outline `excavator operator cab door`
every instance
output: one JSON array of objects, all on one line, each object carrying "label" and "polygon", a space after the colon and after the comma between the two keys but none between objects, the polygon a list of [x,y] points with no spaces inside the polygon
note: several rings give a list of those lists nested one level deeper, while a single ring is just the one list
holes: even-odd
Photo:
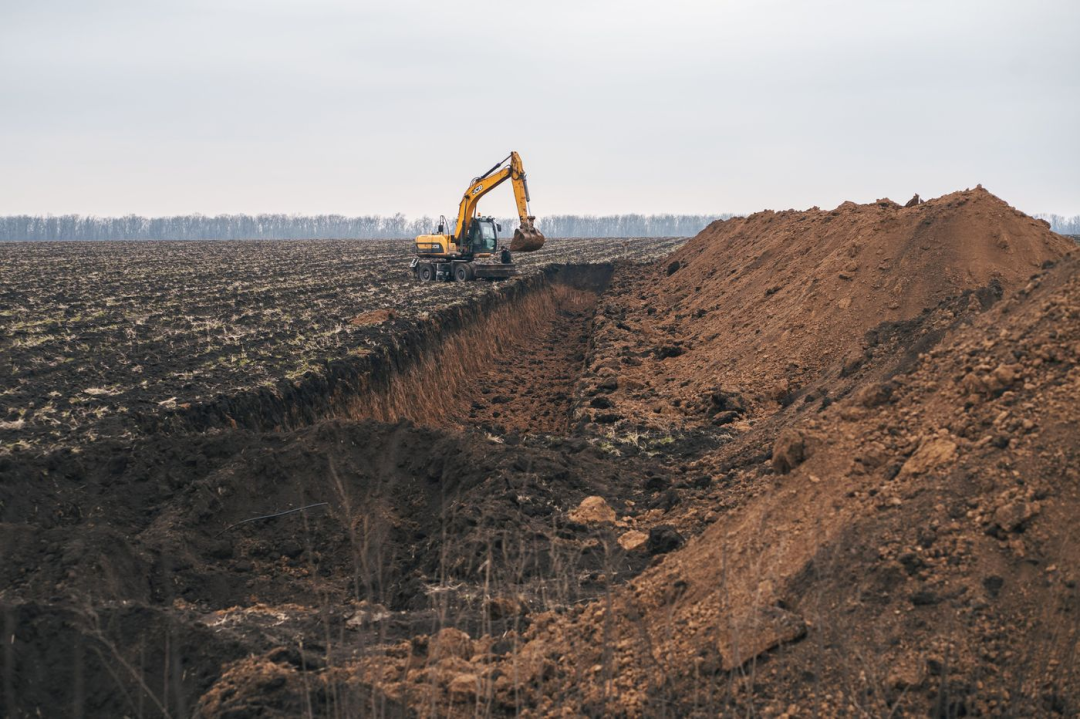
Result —
[{"label": "excavator operator cab door", "polygon": [[471,223],[468,236],[469,240],[468,245],[473,254],[492,254],[496,251],[497,243],[497,234],[494,220],[490,218],[478,218]]}]

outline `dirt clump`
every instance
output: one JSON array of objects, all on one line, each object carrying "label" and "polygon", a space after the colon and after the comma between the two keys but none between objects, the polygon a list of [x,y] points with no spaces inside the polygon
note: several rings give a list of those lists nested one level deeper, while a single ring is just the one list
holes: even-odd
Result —
[{"label": "dirt clump", "polygon": [[632,551],[645,546],[649,539],[649,534],[636,530],[631,530],[621,535],[618,539],[619,544],[625,551]]},{"label": "dirt clump", "polygon": [[603,497],[594,496],[584,498],[579,505],[568,514],[571,520],[582,524],[605,523],[613,523],[616,519],[616,513],[607,503]]},{"label": "dirt clump", "polygon": [[394,311],[387,309],[379,309],[362,313],[348,320],[348,324],[355,327],[359,327],[380,324],[394,318]]},{"label": "dirt clump", "polygon": [[774,445],[772,455],[772,465],[774,470],[781,474],[786,474],[804,461],[807,455],[805,439],[797,430],[787,429],[782,432]]}]

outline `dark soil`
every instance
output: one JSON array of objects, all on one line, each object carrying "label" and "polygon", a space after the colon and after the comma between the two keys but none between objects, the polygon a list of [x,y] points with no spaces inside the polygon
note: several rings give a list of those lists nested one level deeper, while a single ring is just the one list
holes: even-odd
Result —
[{"label": "dark soil", "polygon": [[[187,716],[231,660],[302,644],[309,666],[345,665],[360,647],[407,639],[452,623],[476,635],[522,630],[533,610],[589,600],[644,568],[649,555],[622,551],[610,529],[574,523],[567,515],[586,495],[612,496],[625,525],[651,497],[644,479],[663,471],[662,460],[644,455],[621,458],[585,438],[565,438],[576,380],[588,348],[588,323],[612,267],[553,266],[480,296],[467,305],[410,322],[398,312],[384,319],[398,342],[374,354],[364,383],[348,382],[342,364],[330,365],[325,377],[296,382],[288,395],[238,392],[206,405],[158,410],[158,432],[144,419],[131,438],[103,438],[45,452],[22,446],[0,455],[0,599],[6,623],[1,714],[21,717],[67,705],[88,716]],[[470,418],[473,399],[500,392],[519,394],[502,417]],[[440,372],[439,412],[428,407],[432,366]],[[365,414],[431,419],[430,423],[358,421]],[[326,419],[346,407],[354,419]],[[244,430],[237,419],[272,431]]]},{"label": "dark soil", "polygon": [[[92,242],[0,243],[0,398],[0,446],[4,451],[77,446],[96,437],[126,437],[147,430],[148,420],[227,402],[238,394],[272,396],[287,394],[293,384],[333,380],[335,371],[367,372],[370,356],[394,348],[400,336],[432,313],[468,306],[499,290],[496,282],[418,284],[408,271],[408,241],[348,241]],[[647,260],[671,252],[682,240],[553,240],[538,252],[514,257],[527,279],[561,263],[604,263],[620,258]]]}]

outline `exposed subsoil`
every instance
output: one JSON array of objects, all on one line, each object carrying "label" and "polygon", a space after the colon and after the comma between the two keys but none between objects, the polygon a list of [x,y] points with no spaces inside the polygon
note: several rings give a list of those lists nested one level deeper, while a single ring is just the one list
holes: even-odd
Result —
[{"label": "exposed subsoil", "polygon": [[452,413],[451,421],[461,427],[480,426],[502,434],[507,432],[557,434],[568,434],[572,416],[574,387],[580,375],[588,348],[589,326],[598,298],[597,292],[558,285],[554,290],[554,318],[541,329],[539,336],[519,335],[500,350],[486,369],[453,400],[458,406]]},{"label": "exposed subsoil", "polygon": [[[1075,245],[1050,231],[1047,223],[1026,216],[980,187],[905,207],[884,199],[864,206],[846,202],[834,210],[770,211],[713,223],[665,261],[656,265],[644,281],[608,298],[596,326],[596,342],[609,346],[594,362],[618,361],[622,384],[609,398],[635,416],[653,419],[656,427],[697,423],[706,412],[733,419],[708,399],[715,390],[738,390],[750,418],[821,390],[835,395],[849,375],[874,355],[877,338],[966,292],[1012,290]],[[966,308],[953,307],[953,315],[960,318]]]},{"label": "exposed subsoil", "polygon": [[493,291],[412,320],[376,306],[349,326],[390,338],[308,376],[151,413],[120,436],[0,456],[0,715],[264,717],[390,715],[1072,716],[1080,711],[1080,548],[1080,436],[1080,265],[1070,242],[979,188],[903,208],[886,200],[823,211],[764,213],[713,224],[669,258],[647,265],[621,261],[548,266]]},{"label": "exposed subsoil", "polygon": [[[630,582],[610,604],[594,604],[570,615],[535,619],[520,655],[541,656],[548,678],[531,696],[542,712],[556,711],[559,697],[586,713],[825,715],[1072,716],[1079,709],[1076,689],[1080,671],[1080,551],[1076,518],[1080,509],[1080,402],[1080,266],[1074,253],[927,351],[909,370],[866,385],[824,411],[792,420],[761,455],[750,431],[701,463],[720,473],[705,506],[724,508],[707,529],[660,565]],[[499,702],[499,664],[489,672],[492,702]],[[598,679],[582,682],[574,668],[592,666]]]}]

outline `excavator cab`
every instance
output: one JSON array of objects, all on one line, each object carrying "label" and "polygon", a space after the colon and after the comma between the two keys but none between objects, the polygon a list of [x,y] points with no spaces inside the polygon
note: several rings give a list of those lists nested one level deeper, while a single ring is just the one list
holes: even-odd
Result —
[{"label": "excavator cab", "polygon": [[495,254],[497,246],[497,225],[492,217],[477,217],[472,222],[469,227],[467,246],[474,256],[483,256]]}]

